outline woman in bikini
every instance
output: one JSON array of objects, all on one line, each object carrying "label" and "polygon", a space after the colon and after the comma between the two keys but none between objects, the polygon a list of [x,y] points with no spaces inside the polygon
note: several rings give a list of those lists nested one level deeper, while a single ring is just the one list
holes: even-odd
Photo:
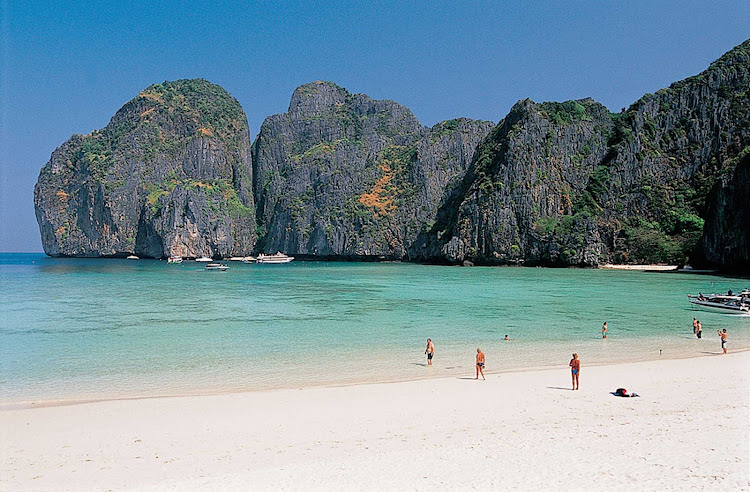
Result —
[{"label": "woman in bikini", "polygon": [[577,353],[573,353],[573,358],[568,365],[571,367],[572,380],[573,390],[579,390],[579,386],[580,361]]},{"label": "woman in bikini", "polygon": [[485,363],[485,356],[481,349],[477,347],[476,364],[476,379],[478,379],[480,372],[484,381],[486,380],[484,375],[483,370]]}]

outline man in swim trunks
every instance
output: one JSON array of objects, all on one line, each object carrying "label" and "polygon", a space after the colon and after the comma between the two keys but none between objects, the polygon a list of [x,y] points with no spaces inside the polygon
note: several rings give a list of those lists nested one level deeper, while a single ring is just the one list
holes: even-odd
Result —
[{"label": "man in swim trunks", "polygon": [[724,354],[728,354],[727,353],[728,334],[726,329],[722,329],[724,330],[716,330],[719,335],[721,339],[721,345]]},{"label": "man in swim trunks", "polygon": [[427,346],[425,352],[427,356],[427,365],[430,366],[432,365],[432,361],[434,352],[434,345],[430,338],[428,338],[427,341]]},{"label": "man in swim trunks", "polygon": [[697,320],[694,316],[693,321],[693,333],[696,334],[697,328]]},{"label": "man in swim trunks", "polygon": [[696,324],[696,335],[698,339],[702,338],[702,323],[698,320]]},{"label": "man in swim trunks", "polygon": [[485,355],[480,348],[477,348],[476,363],[476,379],[478,379],[480,372],[484,381],[486,379],[484,375],[483,370],[485,363]]},{"label": "man in swim trunks", "polygon": [[580,361],[577,353],[572,353],[573,358],[570,362],[569,365],[571,368],[573,390],[578,390],[579,388]]}]

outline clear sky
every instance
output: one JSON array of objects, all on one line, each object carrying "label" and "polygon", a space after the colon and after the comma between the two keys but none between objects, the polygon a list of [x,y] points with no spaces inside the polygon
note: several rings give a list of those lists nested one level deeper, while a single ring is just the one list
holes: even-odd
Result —
[{"label": "clear sky", "polygon": [[536,101],[594,98],[616,112],[641,96],[701,71],[720,55],[750,37],[750,1],[565,1],[533,2],[452,0],[396,1],[157,1],[106,1],[0,0],[0,251],[42,251],[33,206],[33,188],[39,172],[53,150],[72,135],[102,128],[121,106],[149,84],[183,78],[205,78],[226,88],[243,105],[254,138],[265,116],[286,111],[293,88],[310,81],[327,80],[377,99],[392,99],[410,108],[424,125],[460,116],[499,121],[517,100],[529,97]]}]

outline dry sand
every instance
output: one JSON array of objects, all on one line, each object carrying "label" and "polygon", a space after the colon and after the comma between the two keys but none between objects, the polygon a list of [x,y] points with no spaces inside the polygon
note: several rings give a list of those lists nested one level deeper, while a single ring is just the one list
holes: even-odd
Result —
[{"label": "dry sand", "polygon": [[[192,490],[351,489],[620,490],[749,490],[750,474],[750,352],[588,368],[584,356],[580,391],[571,391],[567,360],[559,369],[488,375],[487,381],[454,378],[394,383],[175,398],[111,401],[0,412],[1,442],[0,490]],[[640,398],[620,398],[610,395],[619,385],[640,393]],[[488,353],[488,369],[499,364]]]}]

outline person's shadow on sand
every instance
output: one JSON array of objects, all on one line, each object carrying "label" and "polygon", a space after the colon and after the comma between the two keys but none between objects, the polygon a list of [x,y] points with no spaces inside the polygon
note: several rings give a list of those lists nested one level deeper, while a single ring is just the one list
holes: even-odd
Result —
[{"label": "person's shadow on sand", "polygon": [[569,391],[573,391],[573,389],[568,387],[547,387],[548,389],[565,390]]}]

